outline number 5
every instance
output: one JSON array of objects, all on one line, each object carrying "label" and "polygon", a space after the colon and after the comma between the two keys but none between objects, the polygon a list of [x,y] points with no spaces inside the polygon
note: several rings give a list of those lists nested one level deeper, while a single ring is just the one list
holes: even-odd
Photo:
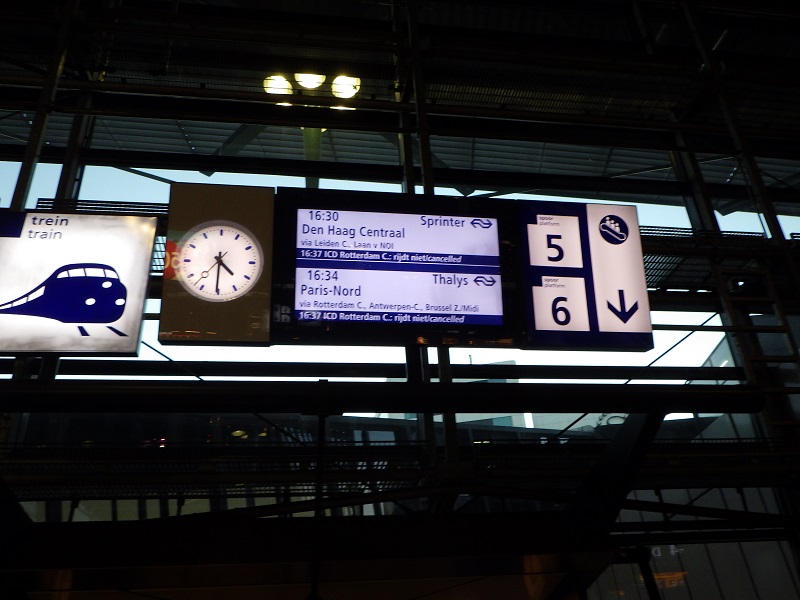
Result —
[{"label": "number 5", "polygon": [[556,250],[555,256],[548,256],[548,261],[553,262],[557,262],[563,259],[564,255],[564,251],[562,247],[554,242],[554,240],[559,240],[563,237],[559,234],[548,234],[546,237],[547,248]]}]

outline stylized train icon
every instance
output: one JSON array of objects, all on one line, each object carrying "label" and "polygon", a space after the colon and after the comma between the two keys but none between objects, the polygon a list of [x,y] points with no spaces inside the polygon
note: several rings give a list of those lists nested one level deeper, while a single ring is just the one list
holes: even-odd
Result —
[{"label": "stylized train icon", "polygon": [[127,299],[127,290],[121,281],[116,270],[109,265],[94,263],[67,264],[59,268],[43,282],[22,296],[0,305],[0,314],[10,314],[34,316],[52,319],[67,323],[111,323],[122,317]]}]

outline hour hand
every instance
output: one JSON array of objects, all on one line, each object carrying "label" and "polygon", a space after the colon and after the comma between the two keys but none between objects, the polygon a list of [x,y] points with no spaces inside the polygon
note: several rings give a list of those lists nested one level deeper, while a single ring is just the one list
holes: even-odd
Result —
[{"label": "hour hand", "polygon": [[234,274],[232,270],[224,263],[222,259],[227,253],[227,252],[224,253],[220,252],[214,258],[216,262],[216,266],[224,268],[230,275]]},{"label": "hour hand", "polygon": [[234,275],[234,273],[222,260],[220,256],[218,259],[217,257],[218,265],[220,266],[226,270],[230,275]]}]

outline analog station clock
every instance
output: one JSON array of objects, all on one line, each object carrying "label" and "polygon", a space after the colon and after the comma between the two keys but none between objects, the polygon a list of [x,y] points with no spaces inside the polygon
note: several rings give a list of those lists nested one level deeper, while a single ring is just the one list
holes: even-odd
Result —
[{"label": "analog station clock", "polygon": [[202,300],[212,302],[224,302],[239,298],[251,291],[264,270],[263,251],[257,238],[244,226],[230,221],[215,220],[203,223],[189,230],[180,243],[178,267],[179,271],[178,280],[189,293]]}]

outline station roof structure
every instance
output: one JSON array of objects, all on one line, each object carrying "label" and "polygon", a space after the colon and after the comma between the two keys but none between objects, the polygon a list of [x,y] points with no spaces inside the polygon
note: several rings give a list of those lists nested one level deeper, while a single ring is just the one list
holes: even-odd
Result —
[{"label": "station roof structure", "polygon": [[[646,269],[654,306],[665,309],[722,310],[710,264],[744,268],[756,257],[774,266],[794,256],[791,230],[781,231],[777,218],[800,216],[800,79],[800,4],[781,0],[550,0],[292,0],[34,0],[2,7],[0,35],[0,160],[22,163],[14,195],[0,205],[21,210],[37,164],[63,164],[57,201],[74,200],[85,165],[114,167],[157,178],[156,169],[278,175],[447,189],[451,195],[501,196],[515,193],[685,207],[691,228],[643,229]],[[625,499],[630,488],[796,486],[794,431],[768,452],[760,445],[733,444],[698,453],[691,445],[650,447],[663,415],[701,401],[707,412],[757,413],[785,393],[731,366],[739,386],[594,386],[594,404],[586,402],[586,383],[538,387],[542,411],[633,412],[641,396],[649,395],[652,410],[627,421],[610,443],[581,445],[574,455],[549,447],[528,464],[532,447],[503,447],[480,456],[477,445],[459,463],[411,449],[380,449],[366,467],[359,451],[327,458],[322,444],[265,459],[257,453],[169,454],[164,474],[137,453],[102,457],[80,450],[60,456],[31,453],[4,460],[6,484],[0,487],[0,527],[16,542],[0,548],[0,581],[21,598],[59,597],[69,600],[313,598],[462,598],[465,589],[476,598],[567,599],[616,559],[643,565],[641,546],[672,541],[785,539],[796,524],[784,516]],[[280,413],[298,397],[307,415],[336,419],[339,413],[363,408],[363,385],[351,384],[320,402],[320,383],[261,386],[238,382],[204,387],[199,397],[185,384],[11,382],[0,390],[0,413],[57,413],[67,399],[74,413],[95,414],[109,396],[118,399],[120,414],[215,412],[221,396],[237,392],[224,412],[256,413],[265,390],[281,395]],[[43,497],[66,499],[70,473],[86,486],[122,494],[126,487],[200,482],[291,487],[313,498],[281,512],[273,506],[132,522],[30,524],[12,494],[14,486],[34,485]],[[360,468],[384,487],[374,502],[413,500],[426,508],[409,517],[319,516],[346,507],[369,486],[320,502],[319,485],[351,483]],[[424,412],[426,400],[440,413],[451,412],[460,396],[390,382],[376,400],[386,412]],[[129,376],[172,376],[172,364],[67,360],[61,372],[81,377],[105,367]],[[531,502],[525,511],[460,514],[453,509],[459,496],[499,494]],[[766,223],[763,235],[720,231],[708,215],[757,212]],[[552,367],[464,369],[463,377],[545,377]],[[621,509],[680,514],[685,522],[616,523],[614,517]],[[194,372],[248,376],[255,367],[197,363]],[[647,377],[642,370],[593,366],[580,376]],[[511,412],[529,405],[525,389],[515,387],[500,402]],[[334,78],[343,75],[358,79],[356,95],[335,94]],[[792,279],[786,271],[779,291],[790,309],[797,309]],[[94,475],[116,461],[131,467],[131,478]],[[369,376],[402,377],[394,368],[359,365]],[[317,89],[298,84],[302,72],[326,76]],[[288,80],[284,93],[269,93],[265,82],[276,75]],[[350,374],[355,367],[317,366],[315,373]],[[297,373],[298,366],[271,365],[275,376]],[[306,130],[319,130],[318,145],[310,149]],[[114,200],[82,208],[115,210]],[[144,201],[131,210],[165,211]],[[463,400],[480,413],[480,397]],[[6,375],[16,368],[6,359],[0,365]],[[718,371],[694,371],[713,381]],[[318,517],[284,519],[290,512]],[[306,471],[282,472],[288,463]],[[386,464],[396,469],[384,483]]]}]

